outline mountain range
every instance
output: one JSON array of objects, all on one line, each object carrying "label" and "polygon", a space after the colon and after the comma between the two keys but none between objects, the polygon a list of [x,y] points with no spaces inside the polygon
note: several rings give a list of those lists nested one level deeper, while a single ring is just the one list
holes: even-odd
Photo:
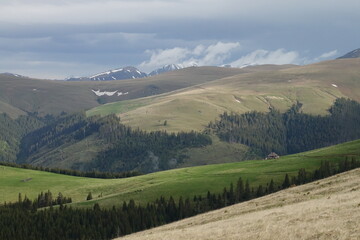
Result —
[{"label": "mountain range", "polygon": [[[197,67],[197,64],[193,63],[192,65],[186,66],[179,64],[168,64],[154,70],[147,74],[147,73],[141,71],[135,67],[131,66],[115,69],[110,70],[96,74],[91,76],[75,77],[71,77],[64,79],[67,81],[110,81],[119,80],[136,79],[149,77],[154,76],[168,72],[178,70],[189,67]],[[354,50],[349,52],[342,56],[336,59],[359,58],[360,56],[360,48]],[[3,73],[1,74],[18,77],[23,77],[27,78],[27,76],[23,76],[18,74],[10,73]],[[245,68],[257,66],[253,64],[249,64],[241,67],[241,68]],[[224,64],[219,67],[232,68],[232,66],[228,64]]]},{"label": "mountain range", "polygon": [[[89,77],[77,77],[79,78],[73,77],[65,80],[72,81],[110,81],[115,80],[134,79],[147,77],[156,75],[185,68],[183,64],[167,64],[162,67],[152,71],[148,74],[145,73],[134,67],[130,66],[118,69],[110,70],[105,72],[99,73]],[[338,59],[355,58],[360,58],[360,49],[356,49],[338,58]],[[220,67],[230,68],[233,66],[225,64]],[[254,66],[253,64],[249,64],[240,68],[243,68]],[[196,64],[193,64],[192,67],[197,66]]]},{"label": "mountain range", "polygon": [[129,66],[122,68],[110,70],[96,74],[92,76],[88,77],[74,77],[68,78],[65,80],[70,81],[111,81],[115,80],[136,79],[143,78],[153,76],[164,73],[184,68],[184,66],[179,64],[171,64],[167,65],[164,65],[164,66],[153,71],[148,74],[144,72],[143,72],[136,68],[131,66]]}]

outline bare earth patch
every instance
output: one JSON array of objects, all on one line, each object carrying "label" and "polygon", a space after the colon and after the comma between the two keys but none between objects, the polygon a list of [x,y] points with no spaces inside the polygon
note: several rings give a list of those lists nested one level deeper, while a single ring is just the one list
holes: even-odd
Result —
[{"label": "bare earth patch", "polygon": [[191,239],[313,239],[360,239],[360,169],[359,169],[301,186],[292,188],[270,195],[250,201],[200,215],[160,227],[137,233],[121,238],[130,240],[143,239],[151,240],[166,239],[176,240]]}]

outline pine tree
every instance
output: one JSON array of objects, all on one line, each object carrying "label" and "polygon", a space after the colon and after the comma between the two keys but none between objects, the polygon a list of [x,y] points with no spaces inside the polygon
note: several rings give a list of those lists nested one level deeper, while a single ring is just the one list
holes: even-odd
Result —
[{"label": "pine tree", "polygon": [[228,200],[230,205],[234,204],[235,202],[235,196],[234,192],[233,183],[230,184],[230,189],[228,195]]},{"label": "pine tree", "polygon": [[275,190],[274,183],[273,179],[271,179],[268,190],[269,193],[273,193]]},{"label": "pine tree", "polygon": [[248,178],[246,181],[245,188],[244,196],[244,200],[249,200],[251,197],[251,191],[249,183],[249,182]]},{"label": "pine tree", "polygon": [[244,184],[241,177],[239,177],[239,179],[237,183],[236,190],[236,202],[239,202],[243,200],[244,196]]},{"label": "pine tree", "polygon": [[260,197],[264,195],[264,193],[262,185],[259,185],[259,186],[256,193],[256,197]]},{"label": "pine tree", "polygon": [[183,219],[185,216],[185,208],[184,203],[182,197],[180,197],[179,202],[178,210],[179,214],[178,219]]},{"label": "pine tree", "polygon": [[18,195],[18,203],[21,204],[22,202],[22,196],[20,192]]},{"label": "pine tree", "polygon": [[282,185],[283,189],[290,187],[290,182],[288,174],[286,174],[285,177],[284,181]]},{"label": "pine tree", "polygon": [[92,194],[90,191],[87,196],[86,200],[92,200],[93,199]]}]

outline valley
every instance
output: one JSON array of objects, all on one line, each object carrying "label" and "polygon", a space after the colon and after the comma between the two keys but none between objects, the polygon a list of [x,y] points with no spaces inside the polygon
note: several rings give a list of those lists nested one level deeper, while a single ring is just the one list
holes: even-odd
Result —
[{"label": "valley", "polygon": [[[321,161],[328,161],[335,163],[344,160],[346,156],[360,158],[360,140],[355,141],[302,153],[286,156],[282,156],[278,159],[268,160],[258,160],[184,168],[154,173],[123,179],[97,179],[77,177],[38,171],[0,166],[1,173],[0,178],[0,188],[2,192],[0,196],[0,202],[12,202],[17,200],[19,192],[33,200],[40,192],[49,190],[55,194],[59,192],[73,199],[72,206],[83,207],[91,206],[95,203],[99,203],[103,207],[111,207],[132,199],[141,204],[145,204],[152,201],[161,196],[167,197],[172,196],[176,199],[180,197],[191,197],[195,194],[205,195],[208,191],[219,193],[231,182],[235,183],[240,176],[244,179],[248,179],[253,187],[261,184],[265,184],[272,178],[277,185],[282,184],[284,174],[296,175],[300,168],[304,168],[308,171],[312,171],[320,166]],[[89,202],[85,200],[90,191],[95,198]],[[24,182],[20,180],[32,178],[31,181]]]}]

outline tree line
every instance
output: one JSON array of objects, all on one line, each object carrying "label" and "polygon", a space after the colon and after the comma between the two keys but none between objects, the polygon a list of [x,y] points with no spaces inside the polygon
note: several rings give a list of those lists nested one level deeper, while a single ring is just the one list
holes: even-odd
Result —
[{"label": "tree line", "polygon": [[19,193],[18,197],[18,201],[15,203],[6,203],[5,201],[4,207],[7,208],[16,209],[20,209],[35,212],[40,208],[56,206],[57,205],[62,205],[67,204],[72,202],[72,199],[69,197],[65,197],[60,191],[56,197],[53,197],[53,195],[49,190],[46,192],[41,192],[35,200],[30,200],[26,195],[23,199],[21,193]]},{"label": "tree line", "polygon": [[117,172],[111,172],[89,171],[82,171],[70,169],[53,168],[38,166],[36,166],[28,164],[18,164],[10,162],[0,162],[0,165],[5,166],[20,168],[27,169],[42,171],[72,176],[81,177],[94,178],[107,179],[111,179],[124,178],[142,175],[142,173],[137,171]]},{"label": "tree line", "polygon": [[275,152],[279,154],[289,154],[301,152],[353,140],[360,138],[360,104],[355,101],[343,98],[336,100],[328,111],[330,115],[322,116],[317,116],[301,113],[302,104],[298,102],[287,111],[283,113],[271,108],[269,112],[265,113],[255,111],[242,114],[230,113],[226,112],[220,115],[220,120],[209,123],[207,131],[211,131],[217,134],[223,141],[241,143],[249,146],[263,156],[271,152]]},{"label": "tree line", "polygon": [[77,209],[61,204],[59,208],[49,208],[36,211],[25,204],[10,204],[0,207],[0,239],[38,239],[110,239],[175,221],[202,213],[259,197],[287,188],[295,184],[298,185],[333,175],[337,173],[360,167],[360,162],[354,158],[350,160],[347,158],[338,164],[333,164],[327,161],[322,162],[320,167],[313,172],[308,172],[304,169],[299,169],[298,174],[290,177],[286,174],[282,183],[275,183],[272,179],[265,185],[260,185],[255,188],[251,186],[248,180],[245,181],[240,177],[236,184],[231,183],[229,187],[217,194],[208,192],[206,196],[196,195],[192,198],[186,198],[180,197],[177,201],[171,196],[167,199],[163,197],[159,197],[155,202],[144,205],[136,205],[134,201],[125,202],[119,207],[113,207],[110,209],[100,208],[99,204],[95,203],[92,209]]}]

